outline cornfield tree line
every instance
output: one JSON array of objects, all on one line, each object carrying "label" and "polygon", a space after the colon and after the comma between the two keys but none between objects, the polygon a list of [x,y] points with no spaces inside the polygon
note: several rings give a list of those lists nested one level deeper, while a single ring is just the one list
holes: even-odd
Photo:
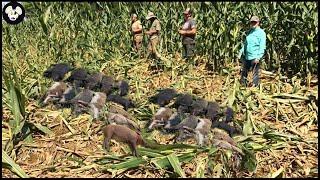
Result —
[{"label": "cornfield tree line", "polygon": [[[162,25],[160,49],[163,55],[173,54],[181,51],[181,38],[177,31],[183,22],[182,12],[187,7],[192,8],[198,26],[196,51],[199,56],[206,57],[206,63],[214,70],[218,70],[227,64],[236,62],[236,56],[247,31],[249,27],[248,20],[254,13],[262,19],[262,27],[267,34],[267,49],[264,64],[266,70],[276,71],[280,67],[282,72],[289,75],[300,72],[304,75],[317,73],[318,44],[317,40],[318,30],[318,15],[316,2],[298,2],[294,3],[284,2],[218,2],[214,3],[208,2],[194,3],[188,2],[184,3],[180,2],[135,2],[131,3],[119,2],[74,3],[38,2],[36,3],[25,3],[28,20],[16,28],[5,26],[4,41],[13,46],[7,48],[13,50],[17,47],[13,44],[16,40],[20,46],[26,46],[31,43],[38,49],[44,49],[43,53],[49,53],[52,58],[58,61],[76,61],[94,63],[86,60],[86,54],[90,54],[97,63],[108,61],[115,54],[132,54],[131,42],[132,38],[130,30],[131,25],[130,18],[131,13],[137,13],[145,28],[151,25],[144,19],[148,11],[153,11],[160,20]],[[30,38],[22,38],[20,37],[38,37],[36,42],[31,42]],[[146,48],[147,38],[145,35],[144,42]]]}]

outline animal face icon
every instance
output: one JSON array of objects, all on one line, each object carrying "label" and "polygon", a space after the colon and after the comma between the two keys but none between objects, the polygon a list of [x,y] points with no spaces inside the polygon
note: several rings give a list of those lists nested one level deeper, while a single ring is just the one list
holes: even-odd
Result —
[{"label": "animal face icon", "polygon": [[8,6],[5,10],[5,12],[8,16],[11,21],[15,21],[22,13],[22,9],[18,6],[14,9],[13,10],[12,6]]}]

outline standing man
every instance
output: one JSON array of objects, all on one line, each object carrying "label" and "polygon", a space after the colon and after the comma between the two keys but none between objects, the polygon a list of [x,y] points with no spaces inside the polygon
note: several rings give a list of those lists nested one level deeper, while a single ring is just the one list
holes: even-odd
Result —
[{"label": "standing man", "polygon": [[138,19],[137,15],[135,14],[134,13],[131,17],[132,22],[132,26],[133,42],[134,50],[139,53],[140,53],[140,50],[142,46],[143,35],[142,32],[142,27],[141,23]]},{"label": "standing man", "polygon": [[192,19],[192,14],[190,8],[188,8],[183,12],[184,16],[184,21],[185,21],[182,27],[179,31],[179,32],[182,36],[182,40],[183,48],[182,54],[183,58],[190,59],[194,54],[195,44],[196,28],[196,24],[193,18]]},{"label": "standing man", "polygon": [[157,50],[159,42],[159,38],[161,27],[160,22],[154,14],[153,12],[149,12],[146,18],[148,20],[152,23],[151,27],[150,27],[149,31],[146,32],[147,35],[149,35],[149,39],[148,46],[149,55],[151,54],[153,57],[156,56],[156,58],[160,58],[161,57]]},{"label": "standing man", "polygon": [[241,59],[241,56],[244,55],[242,72],[241,73],[241,83],[245,86],[247,86],[247,80],[248,72],[252,67],[253,71],[253,83],[255,87],[259,86],[259,74],[260,64],[259,62],[262,58],[265,52],[266,46],[266,34],[263,29],[260,28],[260,21],[258,17],[256,16],[252,16],[250,20],[251,29],[245,39],[245,41],[239,53],[238,58]]}]

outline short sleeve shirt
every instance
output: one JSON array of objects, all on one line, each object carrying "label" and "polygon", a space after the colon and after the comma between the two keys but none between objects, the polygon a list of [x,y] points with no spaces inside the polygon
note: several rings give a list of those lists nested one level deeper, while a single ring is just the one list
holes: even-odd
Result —
[{"label": "short sleeve shirt", "polygon": [[[193,30],[191,29],[196,28],[196,24],[194,19],[189,19],[191,20],[187,20],[184,24],[183,23],[182,30]],[[196,40],[195,39],[195,35],[186,35],[188,36],[183,36],[183,41],[184,43],[192,41]]]},{"label": "short sleeve shirt", "polygon": [[136,21],[132,24],[132,31],[139,29],[142,29],[142,26],[140,21],[138,20]]},{"label": "short sleeve shirt", "polygon": [[151,31],[156,30],[159,32],[156,34],[154,34],[149,38],[152,39],[160,34],[161,27],[160,22],[158,19],[155,19],[152,24],[150,30],[153,30]]}]

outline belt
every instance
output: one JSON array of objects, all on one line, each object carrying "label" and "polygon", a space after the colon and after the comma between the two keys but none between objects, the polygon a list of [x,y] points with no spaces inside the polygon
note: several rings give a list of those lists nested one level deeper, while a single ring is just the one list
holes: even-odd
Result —
[{"label": "belt", "polygon": [[195,35],[183,35],[183,37],[188,37],[194,39],[195,37]]},{"label": "belt", "polygon": [[132,33],[136,35],[137,34],[142,34],[142,31],[140,31]]}]

